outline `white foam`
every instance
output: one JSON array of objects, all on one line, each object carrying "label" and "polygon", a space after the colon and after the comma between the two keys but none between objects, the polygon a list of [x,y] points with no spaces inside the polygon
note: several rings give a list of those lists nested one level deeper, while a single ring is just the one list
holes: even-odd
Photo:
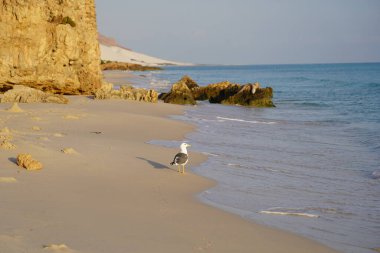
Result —
[{"label": "white foam", "polygon": [[259,212],[259,213],[264,214],[278,215],[289,216],[297,216],[311,218],[317,218],[321,217],[319,215],[306,213],[293,211],[283,211],[267,210],[264,210]]},{"label": "white foam", "polygon": [[219,155],[211,153],[206,152],[202,152],[202,154],[210,156],[214,156],[215,157],[219,156]]},{"label": "white foam", "polygon": [[380,170],[376,170],[372,172],[371,177],[374,179],[380,179]]},{"label": "white foam", "polygon": [[221,117],[217,116],[216,118],[220,121],[233,121],[249,123],[256,124],[276,124],[276,122],[270,122],[272,121],[267,122],[263,121],[252,121],[240,119],[231,118]]},{"label": "white foam", "polygon": [[166,80],[159,80],[152,78],[150,81],[150,83],[151,87],[156,89],[161,88],[166,88],[170,87],[170,81]]}]

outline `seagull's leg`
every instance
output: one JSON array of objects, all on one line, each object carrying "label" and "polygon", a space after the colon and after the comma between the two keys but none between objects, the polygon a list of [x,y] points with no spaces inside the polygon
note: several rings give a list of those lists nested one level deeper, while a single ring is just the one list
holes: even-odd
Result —
[{"label": "seagull's leg", "polygon": [[185,165],[182,165],[182,172],[184,175],[185,171]]},{"label": "seagull's leg", "polygon": [[178,169],[179,174],[180,172],[180,165],[178,165],[178,168],[177,166]]}]

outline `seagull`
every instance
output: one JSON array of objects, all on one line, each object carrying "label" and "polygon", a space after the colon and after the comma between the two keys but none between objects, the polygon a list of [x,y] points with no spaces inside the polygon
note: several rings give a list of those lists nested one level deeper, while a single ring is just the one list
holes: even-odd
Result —
[{"label": "seagull", "polygon": [[251,91],[252,95],[254,95],[258,87],[259,88],[260,88],[260,84],[257,82],[255,83],[252,85],[251,84],[252,90]]},{"label": "seagull", "polygon": [[[187,164],[188,160],[188,153],[186,148],[192,146],[186,143],[182,143],[180,146],[180,152],[176,154],[173,160],[174,161],[169,164],[172,165],[177,165],[178,167],[178,172],[185,174],[185,165]],[[182,171],[181,172],[180,167],[182,167]]]}]

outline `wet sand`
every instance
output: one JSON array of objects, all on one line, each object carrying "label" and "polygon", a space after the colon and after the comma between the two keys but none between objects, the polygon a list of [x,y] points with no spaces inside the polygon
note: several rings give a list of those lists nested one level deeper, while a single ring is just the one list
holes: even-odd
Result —
[{"label": "wet sand", "polygon": [[[0,136],[15,145],[15,149],[1,149],[0,156],[0,213],[0,252],[14,253],[25,252],[81,252],[86,253],[107,252],[114,253],[139,252],[336,252],[326,247],[296,235],[249,222],[237,216],[203,204],[196,199],[196,194],[213,186],[214,182],[196,175],[188,169],[185,175],[178,173],[176,168],[169,165],[177,150],[146,144],[150,140],[183,140],[186,133],[196,130],[193,126],[168,119],[168,115],[181,114],[184,107],[159,103],[155,104],[116,100],[97,101],[84,97],[70,97],[69,105],[45,104],[20,104],[21,112],[7,111],[11,104],[0,104]],[[16,156],[27,152],[44,165],[42,170],[28,171],[16,165]],[[187,168],[195,166],[206,159],[204,155],[196,153],[190,147],[189,152],[191,159]]]}]

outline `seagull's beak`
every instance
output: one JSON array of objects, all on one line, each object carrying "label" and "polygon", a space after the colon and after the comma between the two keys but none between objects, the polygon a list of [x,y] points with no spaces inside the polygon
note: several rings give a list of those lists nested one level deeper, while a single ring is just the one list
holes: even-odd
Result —
[{"label": "seagull's beak", "polygon": [[191,147],[191,145],[189,144],[186,145],[189,147]]}]

